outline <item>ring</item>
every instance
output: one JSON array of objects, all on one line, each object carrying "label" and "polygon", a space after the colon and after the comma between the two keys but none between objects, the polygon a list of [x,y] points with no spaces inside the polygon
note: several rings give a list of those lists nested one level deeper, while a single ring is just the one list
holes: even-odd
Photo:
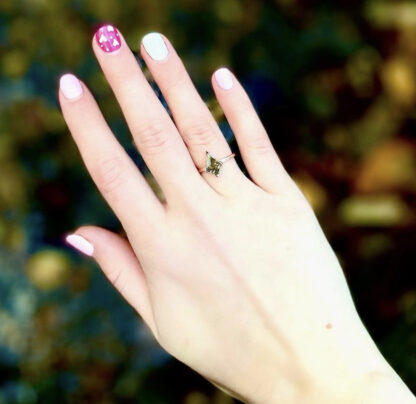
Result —
[{"label": "ring", "polygon": [[225,162],[233,158],[236,154],[234,153],[222,159],[218,160],[213,157],[207,150],[206,153],[206,165],[204,168],[200,169],[199,170],[200,173],[204,172],[209,173],[213,173],[217,178],[219,175],[219,173],[222,166]]}]

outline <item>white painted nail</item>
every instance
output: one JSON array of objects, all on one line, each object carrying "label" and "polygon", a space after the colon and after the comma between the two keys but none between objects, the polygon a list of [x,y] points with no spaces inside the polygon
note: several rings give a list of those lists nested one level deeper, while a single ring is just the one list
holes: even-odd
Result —
[{"label": "white painted nail", "polygon": [[168,55],[168,49],[162,37],[159,33],[154,32],[148,34],[143,37],[142,42],[147,52],[151,58],[157,61],[161,61],[165,59]]},{"label": "white painted nail", "polygon": [[92,256],[94,252],[94,248],[93,244],[92,244],[81,236],[76,234],[71,234],[67,236],[66,237],[66,242],[73,247],[84,254],[88,256]]},{"label": "white painted nail", "polygon": [[77,77],[72,74],[64,74],[60,79],[60,88],[65,97],[70,100],[78,98],[82,93],[83,91],[81,84]]},{"label": "white painted nail", "polygon": [[233,80],[231,72],[226,68],[219,68],[214,74],[216,80],[218,84],[222,89],[227,90],[231,89],[233,86]]}]

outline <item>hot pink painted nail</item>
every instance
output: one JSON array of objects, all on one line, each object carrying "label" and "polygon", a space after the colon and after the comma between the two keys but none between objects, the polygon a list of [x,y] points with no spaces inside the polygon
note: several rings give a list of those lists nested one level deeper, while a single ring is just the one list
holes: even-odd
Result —
[{"label": "hot pink painted nail", "polygon": [[94,247],[91,243],[81,236],[76,234],[71,234],[65,237],[66,242],[79,251],[88,256],[92,256],[94,252]]},{"label": "hot pink painted nail", "polygon": [[95,36],[97,42],[101,49],[105,52],[109,53],[113,52],[117,50],[121,47],[121,41],[119,33],[116,27],[112,25],[107,24],[102,26],[96,31]]}]

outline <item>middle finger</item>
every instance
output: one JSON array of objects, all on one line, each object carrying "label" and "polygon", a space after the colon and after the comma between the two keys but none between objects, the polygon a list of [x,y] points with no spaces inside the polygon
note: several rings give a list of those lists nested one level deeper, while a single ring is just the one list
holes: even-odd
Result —
[{"label": "middle finger", "polygon": [[120,32],[113,25],[104,25],[97,30],[93,40],[93,49],[101,67],[115,95],[122,110],[137,147],[147,165],[162,189],[168,203],[178,201],[178,195],[182,194],[180,200],[186,200],[190,194],[199,195],[203,192],[209,190],[190,157],[189,153],[174,124],[147,81],[139,65]]},{"label": "middle finger", "polygon": [[[149,33],[142,40],[141,54],[166,100],[172,113],[176,125],[188,148],[195,165],[200,168],[206,167],[206,150],[217,159],[221,159],[231,154],[231,149],[211,113],[197,91],[181,60],[167,38],[158,33]],[[223,195],[239,193],[241,189],[241,182],[246,179],[234,159],[221,166],[219,179],[211,173],[203,174],[208,183],[218,192]]]}]

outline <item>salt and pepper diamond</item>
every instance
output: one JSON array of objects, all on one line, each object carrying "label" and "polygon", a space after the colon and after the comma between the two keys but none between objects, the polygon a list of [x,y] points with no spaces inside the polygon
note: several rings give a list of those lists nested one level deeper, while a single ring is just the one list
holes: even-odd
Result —
[{"label": "salt and pepper diamond", "polygon": [[217,160],[207,151],[206,152],[206,165],[205,172],[209,173],[213,173],[217,177],[219,176],[219,172],[221,167],[223,163],[221,161]]}]

